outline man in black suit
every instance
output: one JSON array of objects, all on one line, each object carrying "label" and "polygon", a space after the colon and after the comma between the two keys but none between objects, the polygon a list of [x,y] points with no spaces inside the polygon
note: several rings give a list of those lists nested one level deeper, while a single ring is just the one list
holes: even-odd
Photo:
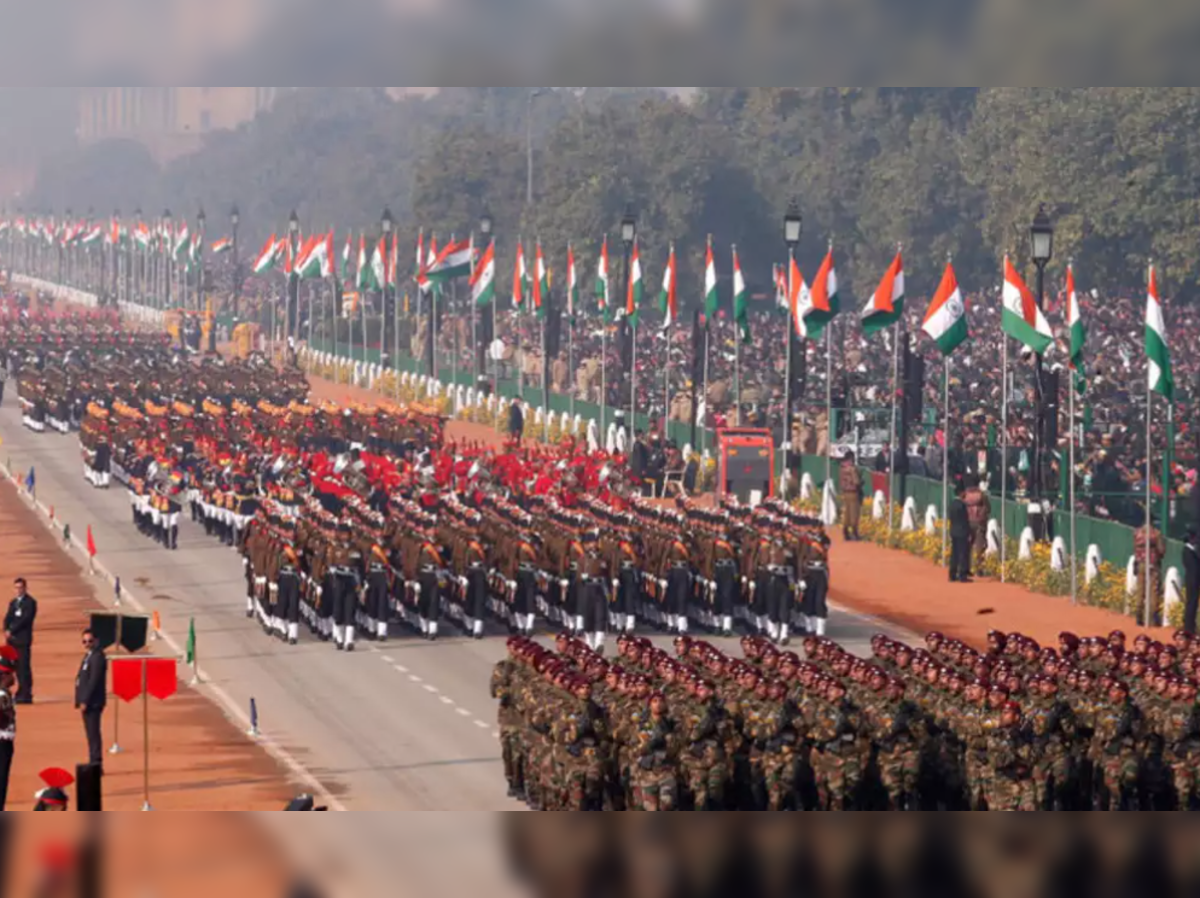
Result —
[{"label": "man in black suit", "polygon": [[103,761],[102,729],[101,722],[107,699],[107,659],[91,629],[83,631],[82,640],[85,653],[77,676],[75,688],[75,708],[81,710],[88,747],[90,764],[101,765]]},{"label": "man in black suit", "polygon": [[1184,629],[1189,634],[1196,635],[1198,605],[1200,605],[1200,547],[1195,529],[1189,529],[1185,536],[1183,552],[1183,563],[1185,574],[1185,603],[1183,623]]},{"label": "man in black suit", "polygon": [[21,705],[33,704],[33,679],[31,665],[31,656],[34,633],[34,625],[37,613],[37,601],[26,592],[26,580],[17,577],[14,581],[14,597],[11,601],[6,614],[4,626],[7,643],[17,651],[17,692],[14,698],[15,704]]},{"label": "man in black suit", "polygon": [[971,583],[970,568],[970,544],[971,530],[967,507],[963,499],[964,487],[960,482],[955,488],[955,497],[951,503],[948,518],[951,545],[949,578],[951,582]]},{"label": "man in black suit", "polygon": [[524,427],[524,415],[519,398],[514,398],[509,408],[508,427],[508,433],[511,440],[515,441],[516,445],[520,446],[522,439]]},{"label": "man in black suit", "polygon": [[649,463],[649,452],[645,440],[645,436],[643,430],[637,430],[629,457],[630,474],[641,495],[646,495],[645,487]]}]

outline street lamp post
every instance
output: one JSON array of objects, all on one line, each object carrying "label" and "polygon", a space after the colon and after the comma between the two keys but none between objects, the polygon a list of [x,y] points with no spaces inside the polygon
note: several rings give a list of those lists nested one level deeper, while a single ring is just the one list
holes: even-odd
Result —
[{"label": "street lamp post", "polygon": [[119,229],[120,209],[114,209],[113,217],[110,223],[109,238],[113,236],[112,226],[115,224],[118,230],[118,239],[111,242],[109,254],[111,258],[110,302],[115,305],[119,302],[120,277],[121,279],[120,262]]},{"label": "street lamp post", "polygon": [[164,309],[170,310],[171,306],[172,244],[174,238],[171,211],[165,208],[162,219],[166,243],[166,251],[163,256],[164,305]]},{"label": "street lamp post", "polygon": [[[210,341],[214,340],[213,322],[208,320],[208,308],[204,280],[204,257],[206,233],[206,215],[202,206],[198,212],[197,219],[198,235],[196,270],[196,313],[200,320],[209,324],[208,332]],[[197,349],[202,352],[215,350],[215,345],[206,345],[201,348],[198,343]],[[203,335],[203,326],[199,331]]]},{"label": "street lamp post", "polygon": [[[475,350],[477,370],[475,374],[476,386],[481,377],[484,377],[484,365],[487,358],[491,353],[492,343],[496,341],[498,335],[496,327],[496,298],[492,297],[492,339],[486,342],[484,346],[479,346],[477,340]],[[493,229],[496,224],[492,217],[492,211],[485,202],[483,211],[479,214],[479,232],[484,238],[484,244],[491,244]],[[492,358],[492,393],[499,393],[500,385],[500,360]]]},{"label": "street lamp post", "polygon": [[[385,277],[385,283],[381,286],[382,292],[381,361],[385,347],[391,346],[395,352],[398,343],[398,330],[396,318],[396,299],[395,288],[389,297],[390,277]],[[381,228],[387,261],[397,255],[393,252],[394,230],[394,218],[389,206],[384,208],[381,218]],[[392,362],[393,370],[397,371],[398,353]],[[364,323],[364,359],[366,356],[366,332]],[[389,269],[385,264],[385,273]]]},{"label": "street lamp post", "polygon": [[[479,228],[485,248],[492,240],[494,220],[489,208],[486,203],[479,219]],[[474,337],[475,347],[475,374],[476,386],[483,376],[484,364],[491,345],[479,345],[477,333]],[[492,305],[492,341],[496,340],[496,301],[493,296]],[[472,301],[473,313],[473,320],[477,314]]]},{"label": "street lamp post", "polygon": [[239,314],[241,287],[241,276],[239,254],[239,244],[238,240],[240,220],[240,212],[236,203],[231,208],[230,215],[232,244],[231,248],[232,256],[232,312],[235,325]]},{"label": "street lamp post", "polygon": [[[637,222],[631,205],[626,204],[620,227],[623,250],[622,265],[622,290],[620,302],[625,302],[629,292],[630,263],[632,247],[636,238]],[[633,428],[633,410],[635,405],[636,385],[636,332],[631,328],[631,352],[630,356],[631,366],[631,394],[630,398],[631,418],[628,427]],[[605,425],[602,414],[601,440],[606,439]],[[633,431],[627,431],[632,445]],[[625,320],[624,327],[630,327],[629,322]],[[606,384],[602,384],[602,389],[606,392]],[[607,402],[607,394],[603,400]]]},{"label": "street lamp post", "polygon": [[140,305],[147,305],[144,295],[145,275],[145,248],[138,252],[138,239],[143,218],[143,211],[140,206],[135,209],[134,220],[132,226],[137,231],[131,235],[130,248],[131,267],[133,271],[133,301]]},{"label": "street lamp post", "polygon": [[785,244],[788,250],[787,269],[787,298],[788,306],[785,381],[783,420],[783,469],[785,482],[789,467],[789,457],[791,449],[792,419],[792,399],[791,395],[792,375],[792,358],[795,323],[792,318],[794,310],[790,306],[794,288],[792,278],[794,255],[802,234],[803,219],[797,199],[793,198],[786,209],[784,219],[784,230]]},{"label": "street lamp post", "polygon": [[[292,329],[293,317],[298,314],[298,310],[293,310],[293,283],[298,297],[298,281],[295,277],[295,273],[290,270],[285,275],[285,326],[286,332],[285,347],[289,347],[293,331]],[[296,212],[294,208],[290,214],[288,223],[289,243],[289,266],[294,262],[298,249],[300,223]]]},{"label": "street lamp post", "polygon": [[526,123],[527,127],[527,194],[526,201],[528,206],[533,206],[533,132],[532,128],[533,106],[534,99],[545,94],[547,90],[540,88],[530,89],[528,94],[527,117]]},{"label": "street lamp post", "polygon": [[[1046,420],[1049,403],[1045,387],[1042,352],[1035,357],[1035,377],[1037,404],[1037,415],[1034,435],[1033,474],[1030,493],[1032,499],[1039,500],[1044,489]],[[1044,306],[1044,271],[1052,257],[1054,229],[1044,205],[1040,204],[1030,227],[1032,256],[1037,270],[1037,299],[1039,310]]]}]

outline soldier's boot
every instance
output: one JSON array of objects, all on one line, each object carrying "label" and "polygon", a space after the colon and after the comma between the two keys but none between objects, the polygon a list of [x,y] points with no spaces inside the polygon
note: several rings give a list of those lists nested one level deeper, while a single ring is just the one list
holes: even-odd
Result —
[{"label": "soldier's boot", "polygon": [[689,617],[685,614],[677,616],[677,632],[681,635],[687,635],[689,628]]},{"label": "soldier's boot", "polygon": [[253,595],[247,595],[247,604],[246,617],[251,620],[255,614],[255,601]]},{"label": "soldier's boot", "polygon": [[818,617],[813,619],[815,624],[815,634],[819,637],[825,637],[826,631],[827,619]]},{"label": "soldier's boot", "polygon": [[429,641],[436,641],[438,634],[438,623],[435,619],[427,622],[426,637]]},{"label": "soldier's boot", "polygon": [[724,615],[721,619],[721,635],[727,638],[732,637],[733,633],[733,615]]},{"label": "soldier's boot", "polygon": [[298,644],[299,625],[298,622],[290,622],[287,626],[287,638],[288,644],[294,646]]},{"label": "soldier's boot", "polygon": [[338,651],[344,651],[344,627],[337,623],[332,623],[332,635]]},{"label": "soldier's boot", "polygon": [[355,649],[355,643],[356,629],[354,624],[348,624],[345,629],[345,635],[344,650],[348,652],[353,652]]},{"label": "soldier's boot", "polygon": [[788,646],[790,641],[789,632],[789,626],[786,622],[779,625],[779,646]]},{"label": "soldier's boot", "polygon": [[375,635],[377,640],[382,643],[386,643],[388,639],[388,622],[385,620],[378,620],[376,623],[376,628]]},{"label": "soldier's boot", "polygon": [[482,640],[484,636],[484,623],[482,619],[477,618],[472,620],[472,637],[477,640]]},{"label": "soldier's boot", "polygon": [[512,798],[516,798],[516,791],[514,786],[516,778],[511,736],[510,738],[507,734],[502,737],[502,762],[505,778],[508,785],[508,797]]}]

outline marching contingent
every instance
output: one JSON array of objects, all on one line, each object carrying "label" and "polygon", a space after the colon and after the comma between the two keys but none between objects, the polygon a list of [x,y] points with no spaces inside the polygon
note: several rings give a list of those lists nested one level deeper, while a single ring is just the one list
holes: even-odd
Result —
[{"label": "marching contingent", "polygon": [[427,408],[381,409],[308,403],[305,379],[298,371],[277,371],[260,360],[187,363],[171,353],[163,336],[87,327],[76,317],[29,316],[8,323],[2,339],[18,364],[18,389],[31,420],[41,420],[49,406],[67,406],[81,436],[85,480],[101,489],[115,479],[129,487],[133,524],[168,550],[176,548],[183,508],[208,534],[241,552],[245,562],[247,614],[280,639],[296,644],[301,620],[320,639],[352,652],[358,639],[386,640],[397,623],[433,640],[448,620],[472,638],[483,638],[489,616],[519,634],[532,635],[538,617],[583,639],[600,652],[609,632],[632,632],[638,621],[678,635],[700,626],[728,637],[737,621],[785,646],[795,632],[825,632],[828,540],[820,523],[772,500],[752,510],[733,501],[715,509],[684,502],[671,506],[642,499],[620,452],[589,452],[568,439],[557,447],[489,449],[445,441],[443,421]]},{"label": "marching contingent", "polygon": [[503,762],[510,794],[538,810],[1127,810],[1194,810],[1199,799],[1196,766],[1200,756],[1197,681],[1200,670],[1200,642],[1181,630],[1170,646],[1115,631],[1104,638],[1061,633],[1057,649],[1018,634],[989,633],[986,653],[931,632],[919,650],[881,635],[872,639],[872,659],[855,658],[830,639],[810,635],[801,640],[805,659],[756,635],[742,638],[743,659],[734,659],[704,640],[676,637],[674,657],[641,636],[622,635],[612,662],[564,633],[553,651],[519,635],[508,640],[509,656],[493,670],[491,693],[498,700]]},{"label": "marching contingent", "polygon": [[[1081,640],[1065,632],[1054,649],[1017,634],[992,633],[986,653],[933,633],[918,650],[879,635],[870,660],[855,658],[826,636],[829,540],[821,523],[774,499],[751,508],[728,499],[714,505],[646,500],[620,452],[589,451],[566,437],[558,446],[492,448],[453,440],[436,411],[417,405],[377,408],[312,402],[304,375],[264,359],[181,358],[162,334],[127,330],[108,312],[39,312],[0,316],[0,348],[14,372],[26,427],[80,433],[85,481],[100,490],[117,481],[129,489],[133,524],[168,551],[176,549],[181,518],[242,555],[247,612],[271,637],[296,645],[302,622],[316,639],[353,652],[359,639],[385,641],[407,628],[432,641],[448,623],[469,637],[484,638],[491,619],[509,630],[508,654],[492,676],[508,791],[537,809],[991,809],[1190,808],[1198,799],[1200,643],[1180,632],[1171,646],[1114,634]],[[740,660],[696,635],[744,633]],[[637,633],[638,625],[674,635],[674,658]],[[534,641],[539,619],[559,631],[554,651]],[[609,635],[617,634],[616,658],[604,657]],[[804,657],[788,649],[794,636]]]}]

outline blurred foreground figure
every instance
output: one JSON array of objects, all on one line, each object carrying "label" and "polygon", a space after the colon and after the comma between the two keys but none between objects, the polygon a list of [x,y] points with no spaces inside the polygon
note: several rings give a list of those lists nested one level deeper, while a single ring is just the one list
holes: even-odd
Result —
[{"label": "blurred foreground figure", "polygon": [[987,654],[931,632],[920,650],[876,635],[871,662],[851,655],[831,640],[811,635],[802,641],[806,661],[760,637],[743,638],[743,659],[733,659],[703,640],[679,636],[673,657],[643,638],[623,634],[611,663],[580,640],[562,634],[553,651],[523,636],[509,639],[509,657],[496,666],[491,691],[499,701],[504,769],[510,794],[541,810],[1088,810],[1196,810],[1200,725],[1196,678],[1200,668],[1200,642],[1181,630],[1170,647],[1139,636],[1126,654],[1124,633],[1085,639],[1062,633],[1059,649],[1043,649],[1026,636],[992,632]]}]

